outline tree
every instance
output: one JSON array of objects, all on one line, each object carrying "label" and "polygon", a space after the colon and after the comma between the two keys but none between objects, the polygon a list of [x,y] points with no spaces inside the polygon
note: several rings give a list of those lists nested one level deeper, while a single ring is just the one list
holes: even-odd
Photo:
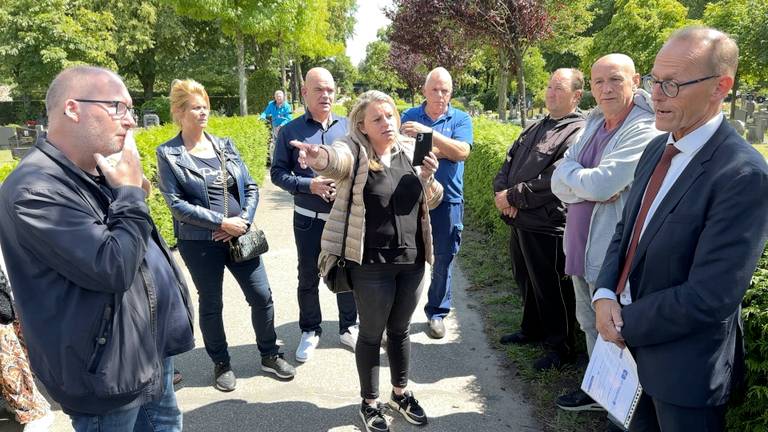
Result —
[{"label": "tree", "polygon": [[111,33],[115,26],[113,16],[109,13],[92,11],[86,7],[89,2],[74,0],[6,0],[0,6],[0,28],[4,29],[0,34],[0,76],[7,76],[16,86],[13,93],[21,95],[26,105],[32,95],[41,97],[50,81],[64,68],[77,64],[88,64],[116,68],[112,56],[117,48]]},{"label": "tree", "polygon": [[506,118],[507,89],[510,73],[516,73],[518,102],[520,113],[521,123],[525,128],[526,122],[525,102],[526,96],[523,61],[529,49],[552,34],[550,16],[542,0],[464,0],[452,3],[446,8],[453,18],[463,26],[468,34],[473,31],[474,35],[496,47],[499,53],[500,76],[498,82],[498,109],[501,120]]},{"label": "tree", "polygon": [[731,106],[731,119],[735,118],[736,104],[736,94],[743,81],[749,84],[754,85],[761,81],[768,81],[768,52],[765,48],[765,44],[768,39],[768,5],[764,1],[750,0],[725,0],[720,2],[707,4],[703,17],[705,23],[728,33],[736,39],[740,50],[738,70],[732,91]]},{"label": "tree", "polygon": [[415,105],[415,95],[419,88],[423,85],[426,75],[428,72],[428,68],[425,64],[425,60],[423,54],[413,53],[407,48],[396,43],[392,43],[387,63],[397,74],[401,79],[410,96],[411,104]]},{"label": "tree", "polygon": [[359,67],[359,77],[366,87],[370,88],[374,88],[391,94],[405,87],[404,83],[400,80],[397,74],[391,67],[388,61],[390,53],[390,45],[387,41],[376,40],[369,43],[366,49],[366,55]]},{"label": "tree", "polygon": [[588,72],[595,60],[608,53],[624,53],[633,59],[637,71],[642,74],[650,71],[658,51],[673,31],[690,23],[686,18],[686,8],[676,0],[618,0],[615,5],[615,12],[609,25],[594,35],[592,44],[582,62],[582,67]]}]

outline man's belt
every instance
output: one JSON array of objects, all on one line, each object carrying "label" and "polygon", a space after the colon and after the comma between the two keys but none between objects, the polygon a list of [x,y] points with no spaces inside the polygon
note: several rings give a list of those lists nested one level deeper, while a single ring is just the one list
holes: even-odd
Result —
[{"label": "man's belt", "polygon": [[324,221],[328,221],[329,213],[323,213],[310,210],[298,206],[294,206],[294,211],[299,214],[308,217],[313,218],[320,219]]}]

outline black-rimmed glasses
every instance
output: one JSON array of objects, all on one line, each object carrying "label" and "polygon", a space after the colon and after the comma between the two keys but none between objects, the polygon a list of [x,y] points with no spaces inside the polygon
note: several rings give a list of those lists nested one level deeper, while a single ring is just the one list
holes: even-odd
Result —
[{"label": "black-rimmed glasses", "polygon": [[75,101],[87,103],[98,103],[110,105],[114,108],[114,113],[109,113],[115,117],[123,119],[129,112],[132,118],[134,115],[134,108],[129,106],[122,101],[112,100],[104,100],[82,99],[74,99]]},{"label": "black-rimmed glasses", "polygon": [[652,93],[655,85],[659,84],[663,93],[668,97],[675,98],[679,93],[680,86],[681,87],[720,77],[720,75],[713,75],[702,78],[679,83],[673,80],[658,80],[650,74],[642,77],[643,88],[650,93]]}]

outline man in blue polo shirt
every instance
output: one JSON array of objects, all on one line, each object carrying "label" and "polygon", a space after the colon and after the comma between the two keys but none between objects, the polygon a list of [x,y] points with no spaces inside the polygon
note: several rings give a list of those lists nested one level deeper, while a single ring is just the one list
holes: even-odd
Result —
[{"label": "man in blue polo shirt", "polygon": [[[329,70],[317,67],[307,72],[302,93],[305,102],[306,112],[285,125],[278,134],[274,157],[270,171],[272,182],[294,196],[294,233],[298,257],[298,280],[299,324],[302,334],[296,353],[296,360],[302,362],[309,360],[319,342],[322,318],[318,290],[319,280],[317,264],[320,251],[321,236],[336,194],[335,183],[330,179],[315,175],[310,168],[302,169],[297,162],[299,150],[289,144],[291,140],[320,145],[328,145],[347,134],[347,120],[331,112],[335,94],[335,82]],[[352,292],[337,295],[340,342],[354,349],[357,339],[357,311]]]},{"label": "man in blue polo shirt", "polygon": [[450,102],[452,91],[452,77],[445,68],[438,67],[427,75],[422,91],[426,100],[421,106],[412,108],[403,113],[401,133],[414,137],[417,133],[433,131],[433,151],[441,161],[435,177],[444,186],[444,197],[440,206],[430,212],[434,242],[434,263],[425,311],[429,321],[429,336],[437,339],[445,337],[445,327],[442,319],[451,311],[451,271],[453,260],[458,252],[463,228],[463,184],[464,160],[468,157],[473,141],[473,131],[471,118],[465,112],[451,107]]}]

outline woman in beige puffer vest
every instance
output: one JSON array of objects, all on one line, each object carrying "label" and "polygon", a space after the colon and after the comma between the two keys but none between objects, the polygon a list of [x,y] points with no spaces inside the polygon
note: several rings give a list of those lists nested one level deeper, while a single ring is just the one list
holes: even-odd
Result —
[{"label": "woman in beige puffer vest", "polygon": [[[388,431],[388,425],[377,399],[379,395],[378,386],[379,351],[383,330],[387,331],[387,347],[393,388],[389,405],[411,423],[424,425],[428,418],[411,391],[407,391],[410,344],[408,330],[411,318],[422,292],[425,262],[432,262],[432,237],[429,218],[429,209],[436,207],[442,199],[442,186],[433,178],[439,162],[431,151],[420,167],[413,167],[414,140],[399,134],[400,118],[392,98],[380,91],[369,91],[360,96],[349,117],[349,134],[329,147],[292,142],[300,151],[299,163],[309,166],[319,174],[336,180],[338,194],[322,235],[319,268],[324,275],[341,254],[348,204],[352,200],[344,255],[347,261],[360,320],[360,328],[356,350],[356,362],[361,385],[362,402],[359,414],[367,431]],[[352,175],[356,157],[359,161],[358,170]]]}]

